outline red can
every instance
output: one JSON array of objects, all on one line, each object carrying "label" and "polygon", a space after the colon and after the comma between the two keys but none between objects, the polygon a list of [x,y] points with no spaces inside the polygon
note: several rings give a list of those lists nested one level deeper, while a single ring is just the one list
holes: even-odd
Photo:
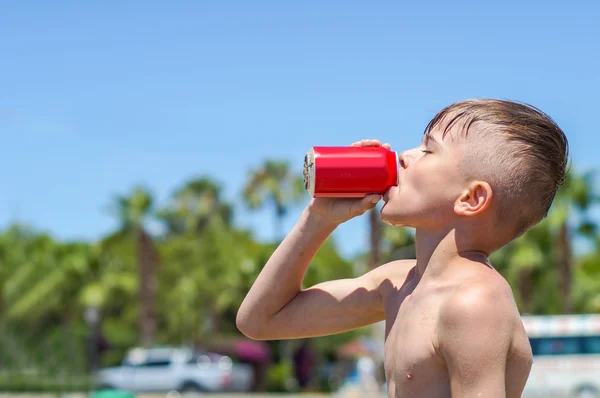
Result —
[{"label": "red can", "polygon": [[337,197],[358,198],[375,193],[383,195],[390,187],[398,185],[398,154],[383,147],[335,147],[315,146],[309,150],[304,159],[304,186],[312,197]]}]

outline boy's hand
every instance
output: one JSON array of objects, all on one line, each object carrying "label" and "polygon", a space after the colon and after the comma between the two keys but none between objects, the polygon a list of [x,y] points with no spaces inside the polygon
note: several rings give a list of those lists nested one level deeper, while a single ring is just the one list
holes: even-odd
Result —
[{"label": "boy's hand", "polygon": [[[313,198],[308,206],[308,210],[311,214],[320,216],[336,226],[355,217],[363,214],[376,206],[377,202],[381,199],[381,195],[377,194],[372,194],[362,198]],[[383,144],[378,140],[365,139],[351,144],[351,146],[382,146],[390,150],[390,144]]]}]

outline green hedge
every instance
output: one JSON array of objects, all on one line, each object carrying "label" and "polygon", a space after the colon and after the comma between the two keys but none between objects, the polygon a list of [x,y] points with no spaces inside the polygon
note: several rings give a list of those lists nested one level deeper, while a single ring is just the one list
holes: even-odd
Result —
[{"label": "green hedge", "polygon": [[80,392],[93,390],[97,385],[96,381],[92,378],[87,376],[79,376],[65,377],[32,375],[14,374],[2,374],[0,377],[0,392]]}]

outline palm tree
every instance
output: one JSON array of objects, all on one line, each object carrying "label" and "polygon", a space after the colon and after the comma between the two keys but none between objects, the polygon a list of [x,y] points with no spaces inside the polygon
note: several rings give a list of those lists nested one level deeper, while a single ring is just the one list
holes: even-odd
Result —
[{"label": "palm tree", "polygon": [[218,218],[227,225],[231,224],[233,210],[231,205],[222,201],[221,192],[222,190],[220,185],[209,177],[201,177],[190,181],[176,191],[173,195],[169,207],[163,210],[159,213],[159,217],[165,221],[170,233],[182,233],[185,231],[190,231],[196,233],[204,229],[211,220]]},{"label": "palm tree", "polygon": [[152,243],[152,239],[145,230],[143,223],[151,212],[153,201],[150,191],[146,187],[136,186],[128,196],[119,195],[115,198],[114,209],[121,223],[120,229],[116,235],[133,235],[136,241],[139,279],[140,326],[140,336],[142,345],[147,346],[151,345],[154,339],[156,328],[155,299],[156,291],[156,282],[155,269],[158,259]]},{"label": "palm tree", "polygon": [[[5,304],[0,321],[0,344],[6,353],[4,360],[20,369],[26,368],[30,362],[39,368],[58,373],[72,370],[75,362],[85,368],[84,356],[77,349],[77,344],[72,333],[74,324],[81,311],[81,306],[77,298],[83,286],[90,267],[95,258],[90,246],[84,243],[60,244],[47,235],[34,233],[20,226],[14,226],[0,236],[0,259],[3,276],[1,282]],[[46,353],[40,358],[36,359],[36,355],[42,351]],[[63,340],[55,341],[59,335],[65,336]]]},{"label": "palm tree", "polygon": [[596,238],[596,242],[594,250],[579,258],[575,267],[574,284],[575,288],[574,293],[575,310],[580,313],[596,313],[600,312],[600,239]]},{"label": "palm tree", "polygon": [[413,259],[416,257],[415,236],[408,228],[391,226],[386,224],[383,230],[383,243],[382,247],[383,257],[383,262],[386,262],[403,259]]},{"label": "palm tree", "polygon": [[[232,213],[232,205],[223,201],[219,183],[206,176],[191,180],[175,191],[168,206],[159,212],[159,216],[166,224],[176,252],[188,260],[201,258],[205,260],[201,262],[189,261],[187,274],[173,275],[175,292],[204,284],[201,292],[197,292],[182,299],[186,302],[202,306],[207,311],[205,332],[214,334],[219,331],[222,315],[220,310],[227,298],[221,293],[222,283],[233,272],[237,272],[237,268],[227,267],[230,262],[223,262],[221,257],[223,245],[227,243],[229,247],[225,249],[229,259],[234,260],[237,256],[232,256],[230,250],[235,244],[231,237],[234,232],[231,227]],[[198,308],[194,318],[182,320],[191,331],[198,326]],[[174,262],[181,266],[182,258],[175,258]],[[180,313],[173,313],[174,317],[181,316]],[[210,298],[218,297],[217,301]]]},{"label": "palm tree", "polygon": [[567,174],[563,187],[559,190],[554,201],[553,210],[549,217],[549,221],[554,231],[557,254],[557,264],[560,271],[560,288],[562,295],[562,312],[571,313],[573,309],[572,294],[572,287],[574,263],[572,245],[573,237],[578,236],[595,239],[597,226],[589,217],[588,210],[600,200],[593,187],[594,173],[590,172],[579,174],[571,169]]},{"label": "palm tree", "polygon": [[373,269],[381,264],[381,248],[382,230],[383,224],[381,221],[378,207],[377,206],[368,212],[369,217],[370,243],[369,269]]},{"label": "palm tree", "polygon": [[290,206],[297,203],[302,199],[304,191],[303,179],[302,176],[294,174],[290,169],[289,163],[285,162],[270,160],[266,160],[262,166],[251,172],[250,177],[243,191],[244,198],[250,209],[258,209],[268,203],[272,206],[275,211],[275,222],[274,231],[276,240],[281,241],[283,238],[283,220]]},{"label": "palm tree", "polygon": [[[525,234],[494,255],[493,262],[511,283],[517,287],[521,310],[528,313],[537,312],[554,312],[571,313],[573,309],[572,289],[574,268],[574,259],[572,245],[574,239],[580,237],[595,239],[597,226],[588,216],[589,209],[599,200],[593,189],[593,173],[577,174],[571,169],[566,177],[564,184],[558,192],[548,217]],[[558,283],[560,292],[555,305],[554,295],[549,292],[555,291]],[[540,285],[547,288],[541,290]]]},{"label": "palm tree", "polygon": [[[557,295],[556,289],[551,286],[555,283],[556,267],[552,266],[555,262],[554,239],[548,220],[544,220],[524,235],[517,239],[501,250],[492,255],[492,262],[496,268],[508,281],[511,285],[515,287],[517,302],[522,313],[550,313],[554,312],[552,303]],[[542,285],[548,289],[541,289]],[[542,303],[538,297],[543,299]]]}]

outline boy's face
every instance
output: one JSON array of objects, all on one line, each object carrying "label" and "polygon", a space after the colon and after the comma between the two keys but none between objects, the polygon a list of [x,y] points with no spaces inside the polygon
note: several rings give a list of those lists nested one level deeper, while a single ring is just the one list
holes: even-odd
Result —
[{"label": "boy's face", "polygon": [[455,219],[454,206],[457,199],[466,187],[466,182],[459,170],[465,148],[464,139],[458,131],[450,130],[442,140],[442,130],[437,126],[424,138],[420,146],[403,152],[400,156],[399,175],[399,186],[390,188],[384,196],[385,204],[381,211],[381,219],[390,225],[405,226],[427,229],[438,229],[448,225]]}]

